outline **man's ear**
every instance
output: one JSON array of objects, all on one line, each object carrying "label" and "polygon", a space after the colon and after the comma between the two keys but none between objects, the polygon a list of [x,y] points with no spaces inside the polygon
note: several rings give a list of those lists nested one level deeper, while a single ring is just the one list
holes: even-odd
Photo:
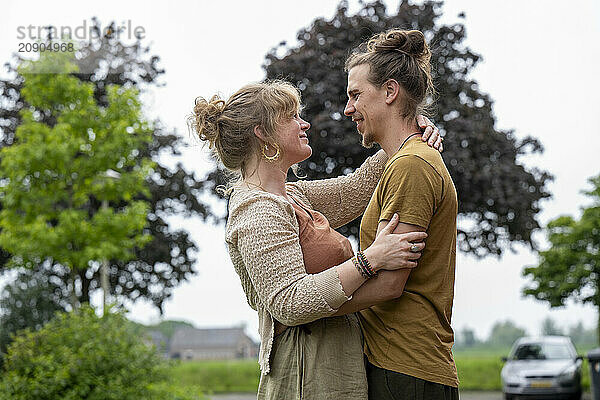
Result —
[{"label": "man's ear", "polygon": [[268,142],[267,141],[263,132],[262,128],[258,125],[254,127],[253,131],[254,133],[261,141],[266,142]]},{"label": "man's ear", "polygon": [[393,79],[389,79],[384,83],[384,87],[386,92],[386,104],[391,104],[395,101],[398,96],[400,91],[400,87],[399,83],[395,80]]}]

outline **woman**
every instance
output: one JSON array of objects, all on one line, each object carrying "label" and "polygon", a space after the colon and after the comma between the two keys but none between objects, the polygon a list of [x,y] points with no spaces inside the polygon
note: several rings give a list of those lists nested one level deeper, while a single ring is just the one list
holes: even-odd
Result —
[{"label": "woman", "polygon": [[[226,237],[229,252],[251,307],[258,311],[261,342],[259,362],[262,373],[258,393],[258,399],[326,398],[367,399],[367,389],[363,360],[360,328],[355,314],[335,316],[341,305],[351,300],[353,294],[379,271],[414,267],[424,245],[425,233],[391,234],[397,222],[394,218],[369,248],[355,256],[348,240],[330,228],[340,226],[361,215],[376,185],[387,159],[382,151],[371,157],[351,175],[326,180],[286,183],[287,171],[295,164],[308,158],[312,153],[307,134],[310,124],[300,117],[300,93],[289,83],[275,81],[244,86],[226,101],[215,96],[209,101],[198,98],[189,124],[203,142],[207,140],[227,169],[240,173],[240,178],[231,188]],[[399,293],[393,291],[393,276],[371,280],[370,293],[375,293],[378,301],[397,297]],[[439,135],[435,131],[436,147],[440,145]]]}]

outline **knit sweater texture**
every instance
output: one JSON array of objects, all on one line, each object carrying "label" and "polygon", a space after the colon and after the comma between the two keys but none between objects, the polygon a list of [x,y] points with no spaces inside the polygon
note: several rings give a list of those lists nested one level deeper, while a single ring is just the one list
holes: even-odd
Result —
[{"label": "knit sweater texture", "polygon": [[[307,274],[304,265],[302,252],[299,240],[299,227],[293,207],[284,197],[257,189],[251,189],[235,186],[229,200],[229,212],[226,230],[226,242],[233,265],[239,277],[249,305],[258,312],[260,340],[259,363],[262,374],[268,374],[270,370],[269,359],[274,337],[274,319],[287,326],[300,325],[333,315],[341,305],[349,299],[344,292],[336,268],[331,268],[317,274]],[[355,219],[363,213],[377,184],[387,160],[385,153],[381,149],[351,174],[330,179],[307,181],[302,180],[286,184],[286,190],[313,209],[323,214],[335,229]]]}]

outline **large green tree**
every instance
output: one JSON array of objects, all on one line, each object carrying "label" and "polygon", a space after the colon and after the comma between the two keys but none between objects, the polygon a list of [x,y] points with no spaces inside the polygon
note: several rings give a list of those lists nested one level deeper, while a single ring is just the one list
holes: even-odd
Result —
[{"label": "large green tree", "polygon": [[[107,107],[99,106],[94,97],[94,87],[69,74],[78,68],[71,62],[71,55],[60,53],[42,53],[39,60],[24,63],[18,71],[25,77],[21,94],[30,107],[21,110],[21,124],[16,128],[14,145],[0,149],[0,174],[3,178],[0,193],[3,208],[0,212],[0,244],[12,254],[12,266],[33,268],[50,258],[70,271],[70,282],[74,308],[77,302],[76,285],[79,270],[92,271],[104,260],[128,260],[134,257],[134,248],[144,246],[151,237],[144,233],[148,208],[146,201],[133,199],[139,194],[149,194],[145,182],[152,168],[150,158],[138,158],[139,149],[151,140],[149,125],[142,117],[137,90],[113,85],[107,87]],[[89,203],[105,203],[93,213],[89,213]],[[50,122],[41,121],[40,114],[50,117]]]},{"label": "large green tree", "polygon": [[[438,94],[436,111],[432,116],[436,124],[446,136],[444,159],[451,173],[458,191],[461,220],[458,235],[458,244],[461,250],[480,256],[491,254],[498,255],[511,243],[520,242],[533,246],[532,233],[538,226],[539,201],[550,196],[545,185],[551,177],[546,172],[524,166],[519,159],[524,156],[543,150],[538,141],[530,137],[518,140],[512,131],[496,130],[491,97],[483,92],[469,75],[481,58],[464,44],[466,33],[463,24],[444,25],[439,22],[442,2],[426,0],[418,5],[402,0],[396,12],[388,14],[384,2],[361,3],[361,8],[354,14],[349,13],[347,2],[341,2],[332,19],[318,18],[308,27],[297,32],[297,43],[289,46],[282,42],[266,56],[265,67],[267,78],[284,78],[297,85],[302,92],[306,118],[311,122],[311,145],[314,153],[302,166],[309,179],[323,178],[347,173],[355,169],[372,151],[361,148],[354,124],[342,114],[347,100],[344,62],[350,51],[373,34],[394,27],[418,29],[425,33],[433,52],[432,65]],[[359,222],[355,221],[340,230],[344,233],[357,235]]]},{"label": "large green tree", "polygon": [[[156,119],[152,124],[152,140],[139,149],[139,158],[150,157],[154,162],[153,173],[146,177],[149,196],[137,195],[135,199],[148,201],[149,207],[147,218],[146,232],[152,239],[145,247],[135,249],[135,258],[129,261],[110,260],[109,275],[111,294],[129,300],[145,299],[151,301],[162,313],[162,305],[176,287],[196,272],[194,268],[196,247],[186,231],[169,226],[167,219],[172,215],[198,216],[204,219],[212,217],[210,209],[200,198],[204,193],[213,189],[212,181],[207,181],[187,171],[178,162],[174,169],[167,166],[179,158],[181,149],[185,144],[180,135],[166,128]],[[150,53],[150,48],[138,40],[131,44],[126,44],[119,40],[119,35],[102,35],[100,21],[93,19],[92,29],[95,33],[88,42],[79,43],[75,63],[79,69],[71,74],[83,82],[92,83],[97,104],[104,107],[108,106],[107,89],[111,84],[128,87],[135,87],[142,92],[154,86],[162,85],[160,78],[164,71],[160,66],[160,58]],[[11,75],[6,79],[0,79],[0,148],[10,146],[15,142],[15,130],[22,122],[20,110],[31,107],[23,97],[22,90],[25,78],[17,71],[23,60],[16,56],[6,66]],[[100,287],[100,278],[97,271],[80,270],[78,280],[82,289],[78,294],[80,303],[88,301],[91,293]],[[65,285],[69,282],[68,269],[51,259],[38,265],[39,272]],[[4,269],[10,255],[0,243],[0,274]],[[90,213],[95,213],[101,207],[101,202],[91,202],[87,206]],[[52,116],[39,112],[40,122],[52,123]],[[113,33],[117,30],[116,24],[111,24]]]},{"label": "large green tree", "polygon": [[559,307],[564,305],[567,299],[586,304],[592,304],[600,310],[600,175],[589,180],[593,188],[585,193],[592,199],[592,204],[584,208],[581,217],[577,219],[570,216],[561,216],[548,223],[547,228],[548,250],[540,251],[538,265],[523,269],[523,275],[531,279],[530,285],[524,289],[524,294],[549,303],[551,307]]}]

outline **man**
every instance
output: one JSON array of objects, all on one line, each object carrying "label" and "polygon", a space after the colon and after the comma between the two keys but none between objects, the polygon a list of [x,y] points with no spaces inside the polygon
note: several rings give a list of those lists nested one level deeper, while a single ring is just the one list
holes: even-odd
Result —
[{"label": "man", "polygon": [[420,31],[391,30],[376,36],[349,57],[346,64],[348,75],[348,102],[344,113],[356,122],[365,147],[377,142],[390,158],[362,219],[360,233],[360,248],[367,248],[394,213],[398,214],[400,222],[395,232],[400,233],[418,230],[427,232],[426,246],[416,268],[412,270],[400,270],[404,291],[401,297],[372,306],[359,312],[364,335],[370,400],[396,399],[458,399],[458,378],[452,353],[453,331],[450,325],[454,290],[456,237],[457,197],[453,182],[438,151],[427,146],[417,135],[420,131],[415,119],[427,97],[431,97],[432,86],[429,66],[430,52]]}]

